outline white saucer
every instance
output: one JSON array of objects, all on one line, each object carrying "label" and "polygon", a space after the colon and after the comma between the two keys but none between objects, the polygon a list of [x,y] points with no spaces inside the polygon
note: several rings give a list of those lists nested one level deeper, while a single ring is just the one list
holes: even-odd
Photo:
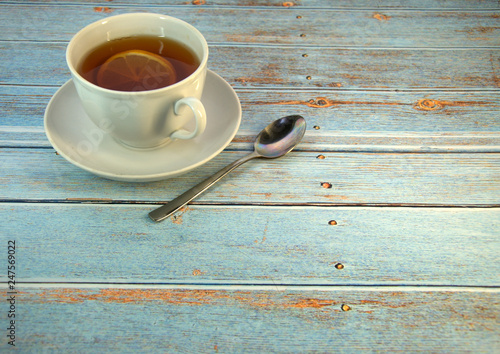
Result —
[{"label": "white saucer", "polygon": [[206,130],[196,138],[188,140],[175,140],[162,147],[149,150],[137,150],[125,147],[98,129],[83,111],[72,80],[68,81],[56,92],[47,106],[44,119],[46,136],[57,152],[74,165],[100,176],[114,180],[135,182],[156,181],[181,175],[205,163],[217,155],[231,142],[239,127],[241,119],[241,107],[238,97],[230,85],[222,78],[213,72],[208,70],[203,94],[201,99],[207,112],[207,123]]}]

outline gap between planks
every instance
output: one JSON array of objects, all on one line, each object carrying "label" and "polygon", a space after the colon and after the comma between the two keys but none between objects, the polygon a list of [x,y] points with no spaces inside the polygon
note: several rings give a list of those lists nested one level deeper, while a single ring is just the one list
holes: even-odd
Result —
[{"label": "gap between planks", "polygon": [[[357,46],[349,45],[336,45],[294,44],[257,43],[247,42],[208,42],[209,47],[237,47],[260,48],[273,48],[278,49],[283,48],[294,48],[301,49],[305,48],[310,49],[327,49],[350,50],[365,50],[396,51],[400,50],[411,51],[457,51],[500,50],[500,46],[459,46],[438,47],[428,46],[369,46],[361,45]],[[57,44],[66,44],[70,42],[67,40],[40,40],[22,39],[10,40],[0,40],[0,43],[34,43]],[[15,84],[19,86],[23,84]]]},{"label": "gap between planks", "polygon": [[[399,6],[380,6],[376,7],[370,6],[363,7],[339,6],[310,6],[294,5],[296,6],[260,5],[253,6],[245,5],[238,6],[230,5],[214,5],[204,6],[196,5],[186,2],[183,4],[162,4],[164,5],[139,3],[129,4],[122,3],[116,6],[112,6],[112,9],[127,8],[157,8],[160,10],[186,8],[209,10],[223,9],[234,10],[270,10],[268,9],[288,11],[319,10],[329,12],[353,12],[378,11],[405,12],[472,12],[476,13],[496,11],[500,9],[500,7],[486,7],[478,9],[473,7],[456,8],[436,7],[431,8],[427,7],[420,7],[402,8]],[[94,8],[100,2],[86,2],[68,1],[64,2],[54,1],[47,1],[42,3],[38,3],[33,1],[3,1],[0,6],[23,6],[35,4],[39,6],[49,7],[53,6],[62,7],[83,7]]]},{"label": "gap between planks", "polygon": [[[214,202],[203,202],[191,201],[186,206],[194,206],[201,209],[206,208],[214,209],[215,208],[239,208],[246,209],[255,207],[273,209],[291,209],[302,210],[308,208],[324,208],[361,209],[377,209],[381,208],[404,209],[420,208],[425,209],[445,208],[452,209],[491,209],[500,208],[500,204],[435,204],[413,203],[332,203],[310,202],[285,203],[265,202],[246,203]],[[105,198],[68,198],[51,200],[45,199],[0,199],[0,205],[30,204],[37,205],[72,204],[83,207],[88,206],[102,205],[104,204],[110,207],[130,207],[155,208],[168,202],[166,201],[116,200]]]},{"label": "gap between planks", "polygon": [[[479,87],[473,88],[397,88],[394,89],[386,88],[381,89],[377,88],[345,88],[341,87],[333,89],[328,87],[307,87],[285,86],[253,87],[243,86],[231,84],[234,90],[238,92],[262,92],[277,91],[281,93],[300,93],[319,92],[324,93],[329,92],[333,94],[338,92],[347,93],[361,93],[370,92],[390,94],[405,93],[426,93],[428,94],[444,92],[465,94],[470,93],[500,93],[500,88],[483,88]],[[40,84],[4,83],[0,83],[0,87],[16,87],[23,88],[27,87],[32,88],[50,88],[59,89],[64,83],[58,84]],[[48,99],[50,99],[51,95],[47,95]],[[500,47],[495,49],[500,50]]]},{"label": "gap between planks", "polygon": [[170,283],[135,283],[101,282],[16,282],[18,290],[37,288],[65,288],[80,289],[82,288],[91,289],[163,289],[167,290],[172,289],[201,290],[217,290],[236,291],[240,290],[253,291],[313,291],[336,292],[350,292],[354,291],[371,292],[459,292],[470,293],[475,292],[500,293],[500,286],[464,286],[442,285],[327,285],[261,284],[229,284],[225,283],[221,284],[207,283],[182,283],[178,284]]}]

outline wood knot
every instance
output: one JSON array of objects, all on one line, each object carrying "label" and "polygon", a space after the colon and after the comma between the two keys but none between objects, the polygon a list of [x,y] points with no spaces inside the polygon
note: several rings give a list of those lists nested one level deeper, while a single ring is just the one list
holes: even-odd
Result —
[{"label": "wood knot", "polygon": [[442,109],[443,107],[442,103],[439,101],[431,99],[420,99],[414,106],[414,108],[418,110],[431,111]]},{"label": "wood knot", "polygon": [[296,5],[292,2],[290,1],[286,1],[282,3],[282,6],[287,7],[292,7]]},{"label": "wood knot", "polygon": [[325,108],[330,107],[334,105],[334,102],[324,97],[319,97],[315,99],[311,99],[307,102],[307,106],[315,108]]},{"label": "wood knot", "polygon": [[205,5],[206,3],[206,1],[204,0],[193,0],[192,3],[194,5]]}]

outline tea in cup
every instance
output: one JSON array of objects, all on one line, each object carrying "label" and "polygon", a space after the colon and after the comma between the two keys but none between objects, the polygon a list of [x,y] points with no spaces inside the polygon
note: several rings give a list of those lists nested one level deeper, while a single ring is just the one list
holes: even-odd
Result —
[{"label": "tea in cup", "polygon": [[[206,76],[208,56],[208,46],[202,34],[191,25],[183,21],[169,16],[147,13],[132,13],[109,17],[86,26],[71,39],[66,52],[66,58],[78,96],[86,113],[95,125],[124,145],[135,148],[153,148],[161,146],[172,139],[191,139],[203,133],[206,125],[206,112],[200,99],[202,94]],[[194,128],[184,129],[187,125],[191,125],[194,120]]]}]

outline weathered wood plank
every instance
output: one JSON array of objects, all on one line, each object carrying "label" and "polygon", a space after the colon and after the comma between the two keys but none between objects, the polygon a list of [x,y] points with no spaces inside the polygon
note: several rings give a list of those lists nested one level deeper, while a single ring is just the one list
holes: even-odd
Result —
[{"label": "weathered wood plank", "polygon": [[[0,215],[3,222],[1,238],[3,244],[15,239],[17,282],[83,282],[168,283],[261,284],[276,285],[283,284],[408,285],[498,286],[499,262],[500,208],[464,208],[267,207],[191,206],[162,223],[156,225],[147,216],[153,205],[49,204],[1,203]],[[0,274],[2,280],[7,274]]]},{"label": "weathered wood plank", "polygon": [[[196,200],[201,203],[267,203],[290,204],[315,203],[328,205],[379,204],[404,205],[422,204],[427,205],[476,205],[497,204],[500,200],[500,163],[499,154],[455,154],[329,153],[293,152],[282,159],[270,160],[254,160],[237,169]],[[0,173],[0,184],[4,186],[1,197],[5,200],[65,200],[69,198],[97,199],[102,198],[115,201],[160,202],[170,200],[244,154],[243,152],[225,151],[203,166],[183,176],[153,183],[120,183],[95,176],[74,166],[50,149],[1,149],[0,159],[2,166]]]},{"label": "weathered wood plank", "polygon": [[[228,47],[213,47],[210,65],[235,87],[265,88],[277,85],[283,90],[289,88],[327,88],[392,90],[403,89],[449,89],[453,90],[470,89],[496,89],[500,87],[497,78],[497,69],[499,65],[499,50],[454,51],[398,50],[346,50],[305,48],[303,52],[308,57],[303,57],[297,49],[281,48],[277,49],[241,47]],[[248,67],[249,62],[262,63],[253,67]],[[246,68],[244,73],[240,68]]]},{"label": "weathered wood plank", "polygon": [[[360,0],[354,2],[347,0],[337,0],[333,1],[315,0],[295,0],[291,1],[275,0],[175,0],[106,0],[111,4],[105,3],[101,0],[75,0],[71,1],[66,1],[64,5],[74,5],[78,6],[87,5],[100,5],[101,9],[97,11],[106,13],[107,9],[111,9],[115,6],[125,5],[130,6],[182,6],[200,8],[224,6],[237,7],[282,7],[290,9],[301,8],[312,8],[357,9],[420,9],[429,10],[460,9],[474,10],[491,9],[499,9],[498,1],[494,0],[393,0],[384,1]],[[22,3],[42,3],[53,4],[57,6],[62,6],[53,0],[44,0],[28,1],[26,0]],[[3,3],[10,4],[14,0],[0,0],[0,4]]]},{"label": "weathered wood plank", "polygon": [[[395,92],[320,90],[297,90],[269,91],[242,89],[237,91],[243,110],[244,118],[241,123],[241,130],[257,133],[271,116],[280,116],[292,111],[309,118],[311,124],[319,126],[323,133],[344,131],[369,132],[377,131],[394,132],[445,132],[449,134],[455,132],[496,132],[500,130],[500,123],[496,114],[500,108],[500,92]],[[43,117],[46,106],[58,87],[20,86],[0,86],[0,105],[3,109],[0,119],[1,126],[24,127],[43,127]]]},{"label": "weathered wood plank", "polygon": [[[498,89],[500,85],[498,77],[500,66],[499,57],[500,49],[464,50],[363,50],[320,48],[288,48],[212,46],[208,67],[223,77],[236,88],[260,88],[267,89],[279,86],[280,90],[301,88],[314,89],[322,88],[386,90],[425,89],[465,90],[476,89]],[[0,47],[0,70],[3,74],[0,80],[0,84],[21,85],[49,85],[60,86],[69,79],[69,71],[66,67],[65,58],[65,43],[40,43],[32,42],[27,46],[21,42],[1,42]],[[303,58],[302,53],[309,56]]]},{"label": "weathered wood plank", "polygon": [[[81,27],[107,16],[139,11],[162,13],[180,18],[196,26],[204,35],[209,43],[224,43],[308,46],[335,47],[383,47],[441,48],[460,47],[500,47],[500,22],[498,12],[442,11],[415,11],[387,10],[383,14],[373,10],[313,9],[294,11],[270,8],[264,12],[260,9],[247,8],[243,9],[202,7],[117,7],[114,3],[108,13],[102,13],[94,7],[17,5],[4,6],[0,14],[0,32],[4,33],[2,40],[25,41],[68,41]],[[238,27],[233,24],[238,21]],[[440,25],[434,26],[437,21]]]},{"label": "weathered wood plank", "polygon": [[[456,132],[437,133],[415,132],[379,132],[375,131],[369,132],[345,131],[323,131],[319,134],[309,134],[304,137],[300,146],[295,151],[347,152],[373,152],[386,153],[390,152],[413,153],[428,152],[435,153],[458,152],[475,153],[473,152],[494,153],[500,152],[500,134],[495,132],[472,132],[468,133]],[[27,147],[51,147],[42,128],[41,127],[24,127],[0,126],[0,147],[6,148]],[[255,137],[262,127],[249,130],[240,130],[226,150],[235,151],[248,151],[252,148]],[[279,112],[272,117],[283,117],[287,113]],[[270,114],[264,114],[262,122],[268,118]],[[325,126],[314,125],[321,128]]]},{"label": "weathered wood plank", "polygon": [[[307,119],[311,133],[304,140],[300,149],[330,151],[430,151],[434,152],[459,151],[483,151],[498,152],[500,148],[500,122],[497,117],[500,104],[500,92],[472,92],[466,93],[444,92],[371,92],[326,90],[322,91],[268,91],[240,89],[238,93],[243,111],[243,119],[238,133],[230,149],[250,149],[254,137],[272,117],[279,117],[289,114],[301,114]],[[45,107],[57,88],[52,87],[0,86],[0,105],[3,109],[3,114],[0,118],[0,147],[51,147],[43,130],[43,118]]]},{"label": "weathered wood plank", "polygon": [[[234,290],[210,290],[127,288],[31,288],[25,289],[17,296],[19,316],[16,322],[19,331],[15,346],[25,352],[37,351],[42,347],[57,351],[86,352],[90,351],[109,352],[255,352],[357,352],[364,351],[399,352],[433,352],[442,353],[458,351],[480,353],[496,352],[500,345],[498,321],[499,306],[498,293],[486,291],[462,292],[434,291],[430,292],[397,290],[385,292],[354,291]],[[8,338],[4,335],[0,341],[4,348]],[[6,308],[7,302],[2,300],[2,308]]]}]

